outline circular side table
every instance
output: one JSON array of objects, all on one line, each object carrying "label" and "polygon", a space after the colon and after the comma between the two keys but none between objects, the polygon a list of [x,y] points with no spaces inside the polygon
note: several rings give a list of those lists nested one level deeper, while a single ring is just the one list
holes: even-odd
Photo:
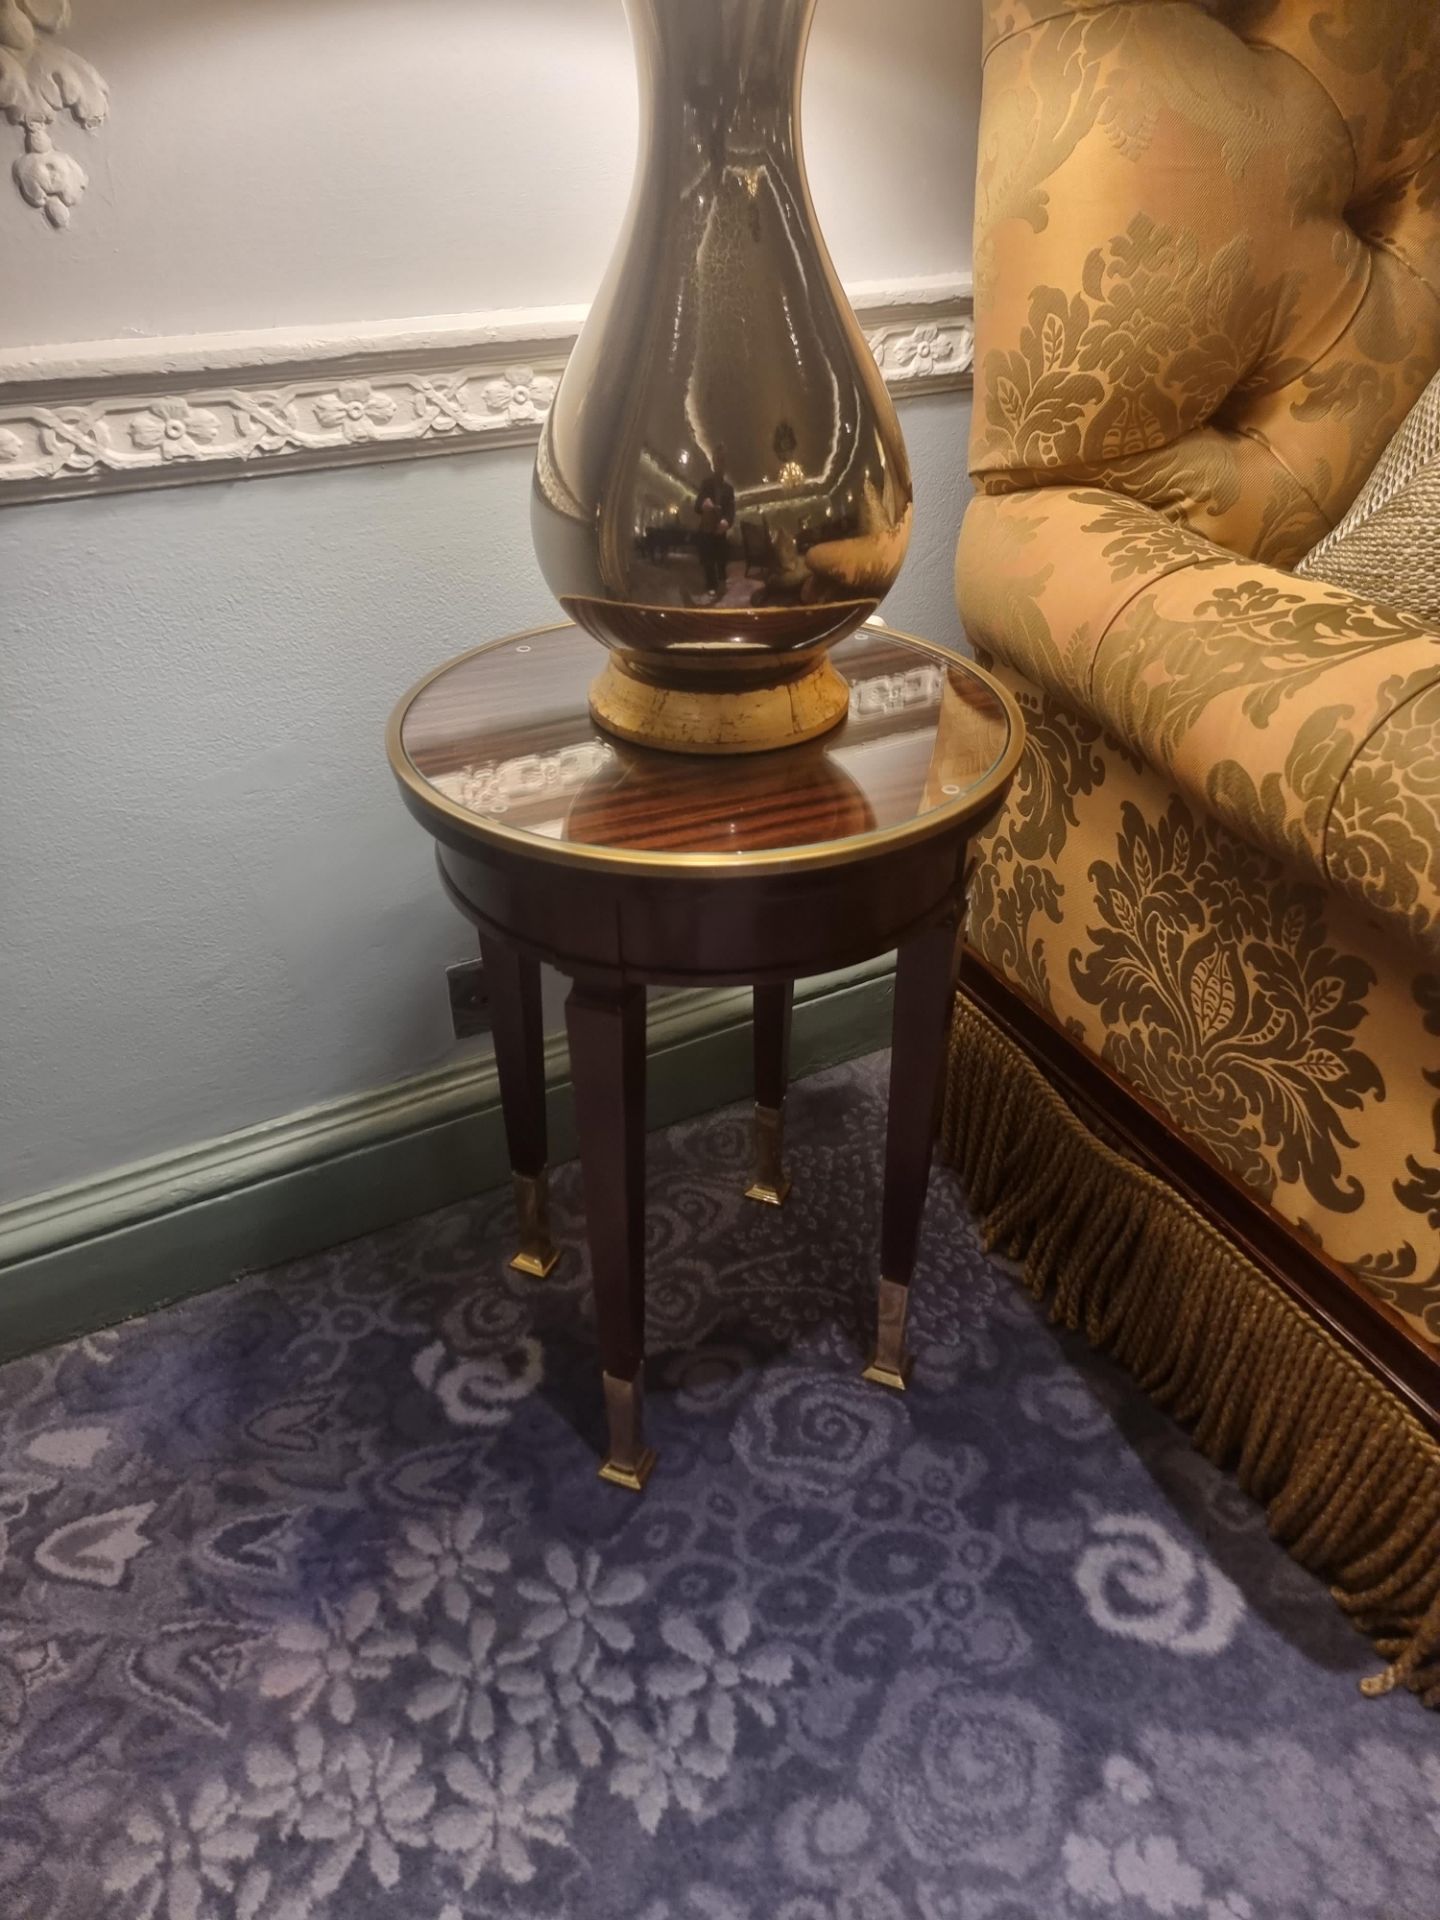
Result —
[{"label": "circular side table", "polygon": [[907,1384],[906,1317],[938,1111],[962,916],[967,843],[1001,806],[1023,747],[1023,722],[1009,695],[977,667],[940,648],[871,624],[836,647],[831,658],[851,689],[848,718],[811,744],[745,758],[689,758],[626,745],[599,731],[586,708],[597,656],[594,642],[568,624],[500,640],[438,669],[402,699],[388,725],[388,755],[408,808],[435,839],[442,880],[455,905],[476,925],[491,998],[498,1075],[520,1223],[515,1269],[542,1277],[555,1263],[546,1210],[547,1146],[539,963],[549,962],[572,980],[566,1011],[609,1438],[602,1478],[640,1491],[655,1462],[643,1428],[646,985],[753,985],[756,1115],[753,1200],[780,1206],[788,1191],[781,1154],[793,981],[898,949],[876,1335],[866,1378],[897,1389]]}]

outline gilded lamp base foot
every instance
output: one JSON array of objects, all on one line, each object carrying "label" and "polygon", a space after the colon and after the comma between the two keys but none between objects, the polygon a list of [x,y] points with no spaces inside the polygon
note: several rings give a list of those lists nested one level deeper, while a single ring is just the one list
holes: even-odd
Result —
[{"label": "gilded lamp base foot", "polygon": [[514,1174],[513,1181],[520,1244],[518,1250],[509,1263],[511,1269],[534,1278],[546,1278],[554,1269],[560,1256],[551,1239],[548,1221],[548,1175],[543,1169],[537,1176]]},{"label": "gilded lamp base foot", "polygon": [[643,1390],[639,1376],[629,1382],[605,1373],[603,1381],[609,1432],[609,1451],[599,1470],[599,1479],[636,1493],[642,1493],[656,1464],[657,1452],[645,1442],[643,1428]]},{"label": "gilded lamp base foot", "polygon": [[745,1191],[745,1198],[772,1207],[783,1206],[791,1190],[791,1183],[783,1169],[783,1108],[772,1108],[757,1104],[754,1111],[755,1162],[752,1181]]},{"label": "gilded lamp base foot", "polygon": [[736,690],[699,690],[689,687],[665,687],[633,675],[612,657],[589,691],[591,717],[607,732],[640,745],[678,753],[720,755],[757,753],[800,744],[827,732],[845,718],[849,704],[849,686],[826,657],[800,677],[772,687],[753,687]]},{"label": "gilded lamp base foot", "polygon": [[906,1349],[905,1340],[909,1301],[909,1287],[882,1278],[879,1290],[879,1311],[876,1343],[872,1359],[862,1375],[868,1381],[899,1392],[907,1391],[913,1368],[913,1358]]}]

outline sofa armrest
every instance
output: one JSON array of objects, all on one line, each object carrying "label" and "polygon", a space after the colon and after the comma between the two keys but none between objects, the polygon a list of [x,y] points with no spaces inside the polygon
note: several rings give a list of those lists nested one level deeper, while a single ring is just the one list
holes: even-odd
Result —
[{"label": "sofa armrest", "polygon": [[978,497],[967,512],[958,556],[957,593],[970,640],[1096,722],[1232,831],[1403,924],[1423,946],[1440,945],[1440,634],[1413,616],[1234,555],[1132,500],[1100,491],[1047,488],[1029,493]]}]

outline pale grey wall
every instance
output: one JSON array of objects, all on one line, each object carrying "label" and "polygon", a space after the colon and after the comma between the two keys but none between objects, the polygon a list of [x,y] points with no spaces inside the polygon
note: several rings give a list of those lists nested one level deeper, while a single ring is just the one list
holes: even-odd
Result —
[{"label": "pale grey wall", "polygon": [[[606,265],[631,178],[635,120],[633,62],[620,0],[73,0],[65,44],[96,67],[110,86],[110,118],[91,135],[62,121],[56,141],[86,166],[91,183],[63,237],[23,204],[7,177],[22,136],[0,119],[0,345],[162,335],[588,302]],[[806,74],[806,144],[819,215],[845,284],[967,271],[977,105],[980,0],[820,0]]]},{"label": "pale grey wall", "polygon": [[[529,550],[527,453],[518,451],[0,511],[0,1199],[13,1198],[392,1080],[451,1054],[443,968],[469,950],[469,933],[440,897],[427,841],[400,806],[384,764],[381,731],[392,702],[421,671],[489,635],[553,614]],[[111,117],[90,135],[63,123],[58,144],[83,159],[91,181],[67,232],[52,231],[7,178],[21,135],[0,121],[0,346],[304,325],[588,300],[609,252],[631,169],[635,88],[620,0],[135,0],[75,0],[65,41],[110,83]],[[807,147],[821,220],[847,283],[963,273],[968,266],[980,0],[821,0],[806,92]],[[904,406],[920,493],[917,538],[890,616],[940,637],[956,635],[948,588],[969,406],[951,395]]]},{"label": "pale grey wall", "polygon": [[[16,1197],[402,1077],[452,1053],[443,969],[470,951],[470,932],[441,898],[426,837],[403,810],[385,766],[381,731],[394,700],[427,668],[491,635],[554,616],[529,546],[527,452],[515,451],[14,509],[0,515],[0,1200]],[[917,531],[907,572],[885,611],[896,624],[954,642],[950,555],[962,509],[967,400],[951,395],[910,400],[901,411],[918,479]]]}]

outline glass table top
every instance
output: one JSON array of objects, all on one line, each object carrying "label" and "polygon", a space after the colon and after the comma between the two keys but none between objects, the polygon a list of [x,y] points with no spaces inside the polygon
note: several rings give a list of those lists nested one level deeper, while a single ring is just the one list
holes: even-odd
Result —
[{"label": "glass table top", "polygon": [[587,689],[605,664],[605,651],[579,629],[569,625],[508,637],[443,667],[403,700],[391,723],[391,759],[399,776],[424,805],[473,828],[478,838],[529,841],[537,854],[704,863],[826,852],[923,827],[928,817],[972,809],[1001,784],[1017,754],[1019,728],[1009,701],[986,675],[956,656],[871,624],[837,645],[830,657],[851,688],[850,713],[837,729],[808,744],[758,755],[692,756],[630,746],[600,731],[587,710]]}]

